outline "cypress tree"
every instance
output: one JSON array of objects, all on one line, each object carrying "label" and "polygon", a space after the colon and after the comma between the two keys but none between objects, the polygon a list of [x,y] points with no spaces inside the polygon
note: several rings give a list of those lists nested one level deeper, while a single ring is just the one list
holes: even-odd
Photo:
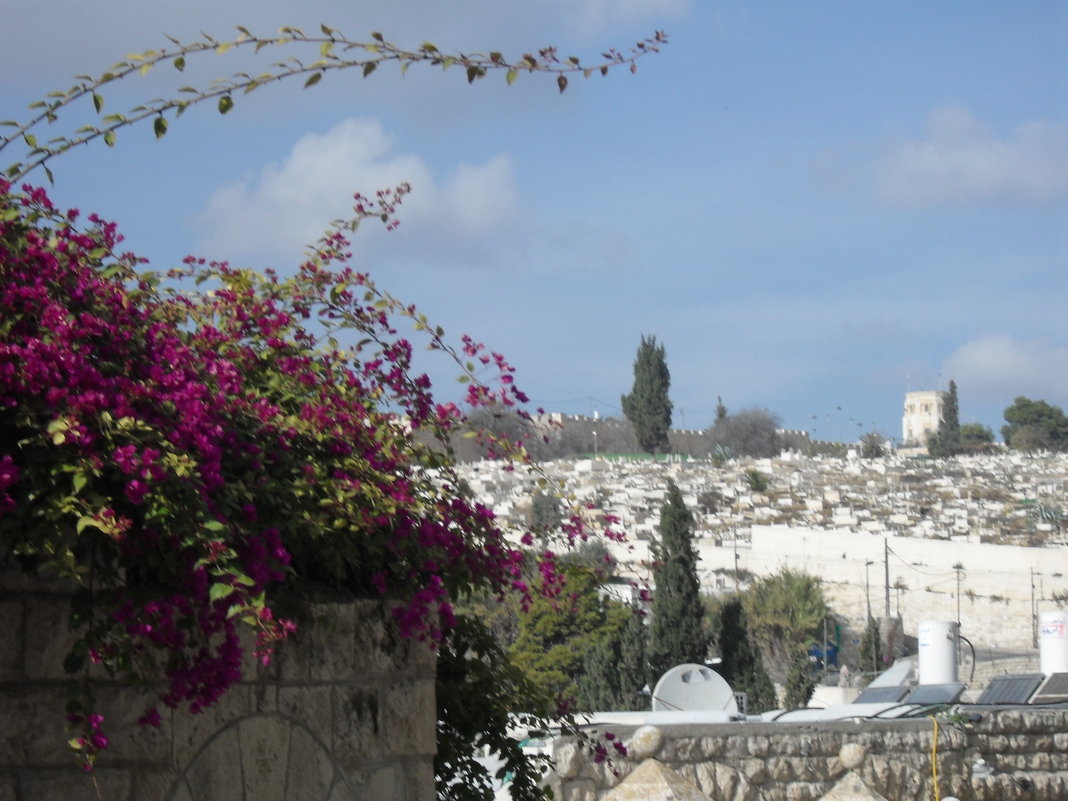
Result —
[{"label": "cypress tree", "polygon": [[645,452],[653,454],[667,452],[669,448],[668,432],[670,428],[672,416],[672,404],[669,398],[670,374],[667,366],[665,349],[662,344],[657,344],[655,336],[646,338],[643,334],[634,363],[634,380],[631,394],[621,396],[621,405],[625,416],[632,423],[639,445]]},{"label": "cypress tree", "polygon": [[762,656],[749,634],[743,605],[738,598],[732,598],[721,607],[719,614],[717,644],[722,659],[716,669],[734,690],[747,693],[749,714],[758,714],[775,708],[777,699],[773,683],[764,667]]},{"label": "cypress tree", "polygon": [[636,711],[650,708],[649,697],[642,690],[647,683],[645,654],[646,650],[646,634],[642,614],[637,610],[627,607],[627,617],[613,633],[600,641],[590,653],[585,665],[585,673],[579,681],[578,699],[581,705],[592,710],[605,711]]},{"label": "cypress tree", "polygon": [[703,663],[707,655],[708,639],[704,624],[704,607],[701,601],[696,571],[697,555],[692,543],[694,520],[674,482],[669,482],[667,499],[662,507],[658,538],[652,543],[654,592],[648,657],[652,687],[661,675],[673,666],[684,663]]},{"label": "cypress tree", "polygon": [[936,435],[932,437],[928,447],[930,455],[938,457],[946,457],[958,454],[961,450],[961,436],[957,390],[955,381],[951,380],[949,386],[949,391],[943,394],[943,407],[938,429]]}]

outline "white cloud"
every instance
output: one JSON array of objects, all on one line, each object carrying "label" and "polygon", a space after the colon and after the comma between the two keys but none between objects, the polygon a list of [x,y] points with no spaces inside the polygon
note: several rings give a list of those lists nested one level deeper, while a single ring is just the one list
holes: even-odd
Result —
[{"label": "white cloud", "polygon": [[970,394],[982,399],[1004,401],[1022,395],[1059,404],[1063,403],[1068,396],[1068,346],[1055,344],[1043,339],[1020,340],[1008,335],[990,335],[965,344],[948,357],[943,367],[943,375],[953,379]]},{"label": "white cloud", "polygon": [[991,201],[1028,202],[1049,202],[1068,197],[1068,123],[1037,120],[1020,125],[1007,136],[999,137],[979,123],[967,109],[958,105],[948,105],[933,111],[928,120],[928,130],[923,138],[898,144],[885,153],[877,167],[875,191],[884,200],[907,206],[926,206],[943,203],[960,204]]},{"label": "white cloud", "polygon": [[[273,264],[294,262],[309,243],[315,242],[331,220],[351,216],[353,192],[373,197],[375,191],[408,182],[413,189],[399,211],[405,236],[392,235],[391,246],[412,252],[440,253],[443,248],[462,249],[489,237],[516,214],[518,198],[509,157],[500,154],[481,165],[462,164],[443,182],[435,178],[429,165],[416,154],[393,154],[391,139],[377,121],[349,119],[322,134],[308,134],[299,139],[281,164],[267,165],[260,173],[223,186],[212,194],[199,218],[206,233],[201,244],[203,252],[232,259],[269,258]],[[366,225],[356,242],[365,253],[380,235],[375,226]]]}]

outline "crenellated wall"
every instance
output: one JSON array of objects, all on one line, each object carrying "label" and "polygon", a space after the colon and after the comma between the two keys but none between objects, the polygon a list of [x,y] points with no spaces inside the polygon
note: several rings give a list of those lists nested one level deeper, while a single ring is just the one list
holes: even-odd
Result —
[{"label": "crenellated wall", "polygon": [[141,729],[137,724],[150,696],[101,678],[93,682],[111,743],[89,775],[78,768],[66,741],[64,706],[70,678],[61,667],[71,641],[67,628],[69,598],[62,588],[18,573],[0,575],[0,801],[238,801],[431,801],[434,797],[433,757],[435,750],[434,656],[431,650],[396,635],[387,607],[374,601],[314,605],[293,639],[282,644],[268,668],[249,660],[242,680],[217,705],[197,715],[164,710],[162,727]]}]

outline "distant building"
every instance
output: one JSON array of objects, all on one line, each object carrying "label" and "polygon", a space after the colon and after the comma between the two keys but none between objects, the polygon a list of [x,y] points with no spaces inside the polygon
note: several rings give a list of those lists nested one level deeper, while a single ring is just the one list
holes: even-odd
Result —
[{"label": "distant building", "polygon": [[926,449],[928,436],[937,432],[941,419],[945,394],[940,391],[909,391],[905,397],[902,425],[902,437],[903,445]]}]

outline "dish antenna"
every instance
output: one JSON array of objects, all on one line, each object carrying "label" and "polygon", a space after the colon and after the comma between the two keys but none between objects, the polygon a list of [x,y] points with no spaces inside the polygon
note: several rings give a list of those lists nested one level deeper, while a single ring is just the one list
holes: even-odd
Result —
[{"label": "dish antenna", "polygon": [[709,667],[696,664],[682,664],[669,669],[657,682],[652,695],[652,711],[704,710],[723,710],[734,714],[738,714],[738,706],[734,691],[722,677]]}]

